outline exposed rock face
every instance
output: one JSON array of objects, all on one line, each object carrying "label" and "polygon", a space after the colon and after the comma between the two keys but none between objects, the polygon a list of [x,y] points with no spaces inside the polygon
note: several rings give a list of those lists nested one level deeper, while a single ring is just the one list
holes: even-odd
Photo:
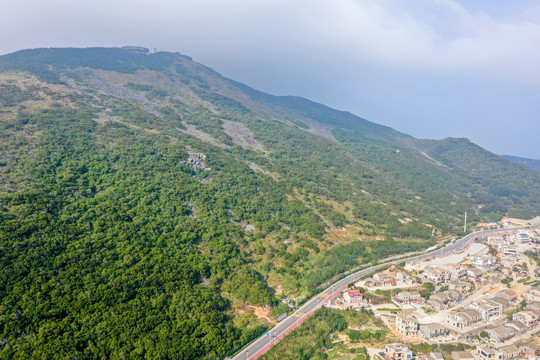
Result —
[{"label": "exposed rock face", "polygon": [[307,122],[309,126],[309,130],[308,128],[307,131],[325,138],[330,140],[334,142],[338,142],[337,141],[332,133],[332,127],[321,124],[319,122],[309,119]]},{"label": "exposed rock face", "polygon": [[68,78],[65,76],[63,75],[59,78],[63,81],[70,87],[77,90],[81,91],[85,91],[86,89],[85,87],[76,83],[74,79]]},{"label": "exposed rock face", "polygon": [[189,201],[187,201],[186,204],[188,207],[190,211],[190,216],[196,219],[197,220],[201,220],[196,216],[197,208]]},{"label": "exposed rock face", "polygon": [[99,114],[99,117],[94,119],[98,124],[103,124],[110,121],[110,122],[114,122],[123,123],[120,119],[120,118],[116,116],[112,116],[106,111]]},{"label": "exposed rock face", "polygon": [[259,172],[263,174],[267,175],[271,177],[275,180],[277,181],[279,180],[276,175],[266,170],[265,170],[258,165],[252,162],[247,162],[247,165],[255,172]]},{"label": "exposed rock face", "polygon": [[228,136],[232,139],[233,143],[239,145],[245,149],[250,149],[256,152],[265,152],[263,148],[262,144],[255,139],[253,134],[250,129],[246,127],[243,123],[226,120],[222,119],[223,129]]},{"label": "exposed rock face", "polygon": [[187,134],[195,137],[203,141],[210,143],[210,144],[224,148],[230,148],[230,146],[223,144],[217,140],[209,134],[198,129],[195,125],[189,124],[185,122],[181,122],[185,127],[185,129],[177,128],[177,130],[183,132]]},{"label": "exposed rock face", "polygon": [[179,163],[189,166],[195,170],[199,169],[205,171],[210,171],[211,169],[212,168],[208,167],[204,161],[206,160],[206,155],[201,153],[199,153],[189,152],[189,156],[187,161],[182,161]]},{"label": "exposed rock face", "polygon": [[147,112],[160,118],[165,117],[162,113],[156,110],[157,104],[149,100],[142,95],[133,92],[121,86],[114,85],[101,79],[95,79],[94,83],[100,90],[103,94],[123,99],[130,100],[140,104],[144,107]]}]

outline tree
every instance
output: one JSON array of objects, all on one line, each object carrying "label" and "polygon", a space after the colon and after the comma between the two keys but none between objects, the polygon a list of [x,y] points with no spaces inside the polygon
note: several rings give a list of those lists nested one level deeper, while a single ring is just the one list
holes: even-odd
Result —
[{"label": "tree", "polygon": [[430,282],[425,282],[423,285],[423,289],[422,289],[419,291],[420,295],[426,299],[426,300],[429,299],[430,296],[434,288],[434,285]]},{"label": "tree", "polygon": [[433,292],[434,287],[433,283],[429,282],[425,282],[422,286],[423,286],[423,288],[431,292],[432,290]]}]

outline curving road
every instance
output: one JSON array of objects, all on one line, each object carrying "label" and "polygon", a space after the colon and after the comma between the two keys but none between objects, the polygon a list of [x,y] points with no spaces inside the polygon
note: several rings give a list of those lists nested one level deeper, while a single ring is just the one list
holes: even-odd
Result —
[{"label": "curving road", "polygon": [[317,309],[341,293],[350,283],[358,281],[361,278],[377,270],[382,267],[392,264],[398,264],[405,261],[417,261],[442,256],[465,249],[472,244],[476,238],[487,234],[502,233],[512,233],[522,228],[516,228],[512,229],[502,229],[481,231],[472,233],[441,248],[430,252],[386,262],[357,272],[337,281],[322,292],[311,299],[296,311],[260,337],[232,358],[234,360],[240,360],[255,359],[261,356],[284,337],[298,326],[306,319]]}]

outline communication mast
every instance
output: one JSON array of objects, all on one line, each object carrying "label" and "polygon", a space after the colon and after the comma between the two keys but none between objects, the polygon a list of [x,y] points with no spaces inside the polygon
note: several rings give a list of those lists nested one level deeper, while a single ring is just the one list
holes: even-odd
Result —
[{"label": "communication mast", "polygon": [[467,216],[467,212],[465,212],[464,221],[464,234],[466,231],[466,226]]}]

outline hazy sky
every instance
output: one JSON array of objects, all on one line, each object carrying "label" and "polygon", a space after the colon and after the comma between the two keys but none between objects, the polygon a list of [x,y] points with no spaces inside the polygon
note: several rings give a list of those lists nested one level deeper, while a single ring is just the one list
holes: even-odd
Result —
[{"label": "hazy sky", "polygon": [[279,95],[300,95],[336,108],[350,111],[371,121],[389,126],[419,138],[465,137],[495,153],[540,158],[540,3],[536,0],[283,0],[79,0],[3,0],[0,4],[0,55],[25,48],[70,46],[74,47],[140,45],[161,50],[181,52],[229,77],[264,91]]}]

